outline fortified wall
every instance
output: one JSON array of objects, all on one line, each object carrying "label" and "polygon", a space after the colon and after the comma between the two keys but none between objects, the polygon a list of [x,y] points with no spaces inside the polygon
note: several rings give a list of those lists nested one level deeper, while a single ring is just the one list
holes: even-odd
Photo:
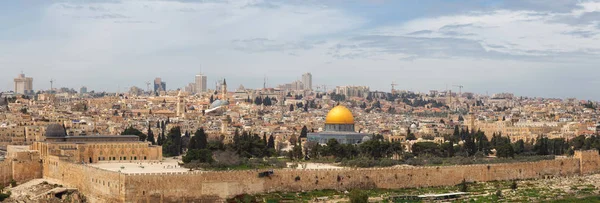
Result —
[{"label": "fortified wall", "polygon": [[42,178],[42,162],[38,151],[29,150],[28,147],[12,146],[8,146],[7,150],[8,152],[6,158],[0,164],[0,185],[5,186],[9,185],[13,180],[18,184],[26,182],[30,180],[38,178]]},{"label": "fortified wall", "polygon": [[[477,165],[401,168],[341,169],[329,170],[303,170],[281,169],[277,170],[269,177],[259,178],[258,173],[264,170],[227,171],[221,172],[199,172],[127,174],[95,168],[87,165],[68,162],[56,156],[49,156],[43,162],[43,166],[38,169],[43,172],[43,177],[57,181],[69,187],[76,187],[92,201],[103,202],[185,202],[215,201],[245,193],[251,194],[280,191],[302,191],[326,189],[346,190],[356,188],[403,188],[457,185],[464,180],[471,182],[478,182],[502,180],[527,179],[533,179],[560,176],[570,176],[594,173],[600,171],[600,156],[598,151],[577,151],[573,157],[569,158],[531,162],[500,164],[483,164]],[[0,182],[15,177],[38,178],[37,174],[27,172],[21,175],[19,171],[9,169],[15,161],[0,163],[1,176]],[[9,170],[11,177],[5,177]]]}]

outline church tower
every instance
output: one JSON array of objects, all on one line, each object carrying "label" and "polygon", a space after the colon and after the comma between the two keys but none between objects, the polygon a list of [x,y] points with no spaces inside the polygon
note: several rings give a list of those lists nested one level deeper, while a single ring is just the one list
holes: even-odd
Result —
[{"label": "church tower", "polygon": [[186,107],[184,96],[182,93],[182,91],[180,90],[177,97],[177,112],[176,112],[178,117],[185,117],[185,105]]}]

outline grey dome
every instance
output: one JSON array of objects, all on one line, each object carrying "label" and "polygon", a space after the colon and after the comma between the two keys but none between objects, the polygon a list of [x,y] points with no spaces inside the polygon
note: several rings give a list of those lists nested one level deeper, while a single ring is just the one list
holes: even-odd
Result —
[{"label": "grey dome", "polygon": [[363,137],[361,142],[364,142],[362,143],[367,142],[371,140],[371,137],[367,136],[365,136]]},{"label": "grey dome", "polygon": [[216,100],[210,105],[209,109],[212,109],[217,107],[229,105],[229,101],[227,100]]},{"label": "grey dome", "polygon": [[65,130],[62,125],[56,124],[51,124],[46,127],[46,134],[45,132],[46,138],[60,138],[65,137],[67,136]]}]

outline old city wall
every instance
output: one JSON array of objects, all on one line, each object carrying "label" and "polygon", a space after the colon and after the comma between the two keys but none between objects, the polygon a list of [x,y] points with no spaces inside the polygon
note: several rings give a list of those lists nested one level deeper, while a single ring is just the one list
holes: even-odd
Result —
[{"label": "old city wall", "polygon": [[12,161],[10,160],[5,160],[1,162],[0,163],[0,184],[1,186],[5,186],[9,185],[12,179]]},{"label": "old city wall", "polygon": [[[323,189],[331,189],[344,190],[355,188],[402,188],[456,185],[465,180],[469,182],[522,179],[531,179],[561,176],[568,176],[600,172],[600,157],[597,151],[576,154],[573,158],[569,158],[532,162],[502,164],[401,168],[346,169],[326,170],[293,170],[287,169],[275,170],[271,177],[259,178],[257,173],[263,170],[212,172],[151,173],[139,174],[126,174],[94,168],[86,165],[70,163],[55,157],[49,157],[44,163],[44,177],[59,181],[65,185],[77,188],[96,202],[193,202],[212,201],[246,193],[251,194],[280,191],[303,191]],[[589,166],[583,166],[579,164],[592,164]],[[0,171],[3,166],[0,162]]]},{"label": "old city wall", "polygon": [[0,185],[5,186],[9,185],[13,180],[17,183],[20,184],[36,178],[42,178],[42,166],[39,154],[37,151],[33,151],[25,150],[26,151],[11,150],[9,147],[9,153],[5,160],[0,163]]},{"label": "old city wall", "polygon": [[600,169],[600,157],[598,154],[599,152],[595,150],[590,150],[586,151],[576,151],[574,155],[574,157],[580,161],[580,168],[581,174],[589,174],[598,172]]},{"label": "old city wall", "polygon": [[59,182],[67,187],[77,188],[78,190],[82,192],[93,202],[123,202],[124,186],[124,175],[120,173],[96,168],[81,164],[77,164],[62,160],[58,157],[54,156],[49,156],[44,162],[44,166],[43,173],[45,178]]},{"label": "old city wall", "polygon": [[345,169],[327,170],[276,170],[272,176],[267,178],[259,178],[256,171],[204,172],[160,174],[133,174],[125,176],[125,198],[126,202],[184,201],[203,200],[215,198],[225,198],[245,193],[249,194],[280,191],[302,191],[326,189],[345,190],[355,188],[402,188],[457,185],[464,180],[471,182],[540,178],[556,176],[562,176],[579,175],[579,159],[570,158],[535,162],[504,164],[404,168]]}]

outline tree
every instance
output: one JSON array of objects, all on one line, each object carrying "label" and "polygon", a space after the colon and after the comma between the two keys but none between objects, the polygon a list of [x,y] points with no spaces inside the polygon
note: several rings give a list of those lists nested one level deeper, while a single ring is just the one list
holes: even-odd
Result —
[{"label": "tree", "polygon": [[412,150],[413,154],[414,154],[417,156],[423,155],[427,154],[435,156],[441,156],[441,152],[440,148],[438,144],[433,142],[418,142],[414,144],[413,143]]},{"label": "tree", "polygon": [[464,146],[469,157],[470,156],[474,156],[477,151],[477,146],[474,141],[474,139],[472,134],[468,132],[468,129],[464,131],[465,137],[464,142],[465,140]]},{"label": "tree", "polygon": [[450,140],[447,142],[442,144],[441,147],[444,152],[445,156],[448,157],[453,157],[455,153],[454,146],[454,144],[452,140]]},{"label": "tree", "polygon": [[516,154],[520,154],[524,152],[525,150],[525,144],[523,140],[521,139],[516,142],[515,142],[514,146],[514,150]]},{"label": "tree", "polygon": [[208,141],[207,136],[203,128],[198,128],[200,129],[197,129],[193,136],[190,140],[190,143],[188,147],[190,149],[206,149],[208,146]]},{"label": "tree", "polygon": [[294,111],[294,105],[292,104],[290,104],[289,110],[290,112]]},{"label": "tree", "polygon": [[542,137],[544,136],[539,136],[536,140],[536,142],[534,146],[534,151],[535,151],[537,155],[547,155],[549,154],[548,147],[548,138]]},{"label": "tree", "polygon": [[339,143],[336,139],[329,139],[326,144],[326,146],[324,152],[325,152],[324,155],[330,155],[335,156],[339,155],[340,144]]},{"label": "tree", "polygon": [[201,163],[210,163],[214,162],[213,158],[212,157],[212,153],[210,150],[206,149],[191,149],[193,150],[189,150],[182,158],[182,161],[185,163],[189,163],[193,161],[197,161]]},{"label": "tree", "polygon": [[407,135],[406,140],[416,140],[416,136],[411,132],[410,127],[407,129]]},{"label": "tree", "polygon": [[467,180],[462,179],[464,180],[459,184],[460,190],[460,192],[468,192],[468,185],[466,181]]},{"label": "tree", "polygon": [[147,141],[151,143],[153,145],[157,144],[156,143],[154,135],[152,129],[151,131],[150,123],[148,126],[148,130]]},{"label": "tree", "polygon": [[269,137],[267,144],[267,148],[271,149],[275,149],[275,141],[273,136],[272,135],[270,136]]},{"label": "tree", "polygon": [[301,138],[306,138],[307,136],[308,130],[305,124],[301,130],[300,137]]},{"label": "tree", "polygon": [[170,129],[170,130],[167,137],[162,146],[163,150],[163,154],[165,154],[165,156],[177,156],[181,154],[182,150],[182,140],[180,127],[174,127]]},{"label": "tree", "polygon": [[145,141],[147,139],[147,135],[143,133],[137,129],[131,126],[127,128],[120,134],[123,135],[136,135],[140,141]]},{"label": "tree", "polygon": [[515,151],[510,143],[506,143],[501,145],[497,147],[496,148],[496,153],[497,157],[502,158],[507,158],[509,157],[514,158]]},{"label": "tree", "polygon": [[303,158],[302,147],[298,144],[299,145],[294,145],[294,146],[290,154],[290,157],[291,159],[300,160]]}]

